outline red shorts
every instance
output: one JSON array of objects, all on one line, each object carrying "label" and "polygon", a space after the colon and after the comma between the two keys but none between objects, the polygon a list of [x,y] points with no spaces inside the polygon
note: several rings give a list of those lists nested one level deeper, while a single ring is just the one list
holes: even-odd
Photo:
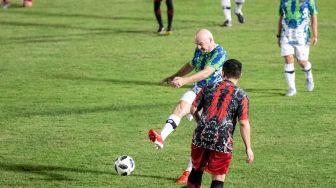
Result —
[{"label": "red shorts", "polygon": [[230,153],[226,153],[214,151],[203,148],[198,147],[192,144],[191,150],[191,154],[193,167],[196,170],[202,170],[205,166],[205,170],[209,173],[214,175],[218,175],[227,174],[230,164],[232,158],[232,154]]}]

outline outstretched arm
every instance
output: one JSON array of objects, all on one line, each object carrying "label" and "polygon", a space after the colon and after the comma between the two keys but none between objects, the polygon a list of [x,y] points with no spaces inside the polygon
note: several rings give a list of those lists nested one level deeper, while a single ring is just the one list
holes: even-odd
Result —
[{"label": "outstretched arm", "polygon": [[216,71],[214,68],[207,66],[203,69],[203,70],[191,75],[187,77],[176,77],[172,80],[172,84],[176,87],[181,87],[186,84],[191,83],[197,82],[201,80],[203,80],[207,78]]},{"label": "outstretched arm", "polygon": [[190,63],[189,63],[187,63],[179,69],[176,73],[160,81],[161,84],[167,83],[168,84],[176,77],[181,77],[186,75],[195,69],[194,68]]},{"label": "outstretched arm", "polygon": [[250,164],[252,163],[254,159],[254,155],[251,147],[250,132],[250,124],[248,120],[240,120],[240,130],[241,136],[245,145],[246,150],[247,158],[246,162]]}]

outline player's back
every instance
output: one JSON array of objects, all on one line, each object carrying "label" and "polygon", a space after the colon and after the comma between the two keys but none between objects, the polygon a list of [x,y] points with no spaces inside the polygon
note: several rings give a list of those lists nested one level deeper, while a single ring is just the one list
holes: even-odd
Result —
[{"label": "player's back", "polygon": [[224,122],[221,121],[230,121],[234,122],[239,112],[240,105],[242,101],[247,95],[243,90],[233,83],[225,80],[221,82],[210,84],[205,88],[203,92],[204,100],[203,112],[202,116],[209,121],[217,120],[215,121],[220,124]]},{"label": "player's back", "polygon": [[232,135],[233,135],[237,119],[243,120],[244,119],[248,119],[248,98],[245,92],[232,82],[225,80],[224,81],[208,85],[198,94],[198,98],[195,99],[196,106],[203,109],[202,113],[198,122],[198,126],[195,130],[193,138],[193,144],[200,147],[221,152],[232,152]]}]

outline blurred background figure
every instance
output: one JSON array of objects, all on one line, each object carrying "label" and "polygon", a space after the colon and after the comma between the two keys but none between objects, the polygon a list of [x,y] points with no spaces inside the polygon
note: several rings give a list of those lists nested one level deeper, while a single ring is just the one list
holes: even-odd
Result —
[{"label": "blurred background figure", "polygon": [[161,3],[162,0],[154,0],[154,11],[156,19],[159,25],[159,27],[157,31],[159,35],[160,34],[167,35],[172,34],[172,24],[174,12],[173,4],[173,0],[166,0],[167,12],[167,22],[168,22],[167,26],[167,30],[164,28],[162,20],[160,7]]},{"label": "blurred background figure", "polygon": [[10,5],[10,4],[9,0],[2,0],[1,3],[1,5],[3,9],[7,9]]},{"label": "blurred background figure", "polygon": [[[230,0],[221,0],[221,4],[223,9],[224,17],[225,15],[225,20],[222,26],[227,27],[228,27],[232,26],[231,9],[231,4]],[[242,8],[245,1],[246,0],[235,0],[236,5],[235,9],[235,13],[238,19],[239,23],[241,23],[241,24],[245,22],[245,20],[243,16]]]},{"label": "blurred background figure", "polygon": [[31,7],[32,5],[32,0],[23,0],[23,7]]},{"label": "blurred background figure", "polygon": [[[10,1],[8,0],[1,0],[1,5],[3,9],[7,9],[10,5]],[[32,0],[23,0],[22,2],[22,6],[25,7],[31,7],[32,5]]]}]

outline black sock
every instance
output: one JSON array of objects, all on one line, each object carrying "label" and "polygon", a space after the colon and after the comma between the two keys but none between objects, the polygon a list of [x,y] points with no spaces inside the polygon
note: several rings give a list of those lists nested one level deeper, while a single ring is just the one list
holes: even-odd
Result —
[{"label": "black sock", "polygon": [[168,24],[167,29],[168,31],[171,30],[174,13],[173,2],[172,0],[166,0],[167,10]]},{"label": "black sock", "polygon": [[197,171],[193,168],[188,178],[188,182],[193,184],[194,185],[199,185],[200,187],[202,180],[203,171]]},{"label": "black sock", "polygon": [[211,184],[211,187],[209,188],[224,188],[224,182],[215,180],[213,180]]},{"label": "black sock", "polygon": [[161,6],[161,0],[154,0],[154,10],[155,16],[160,28],[164,27],[163,26],[161,15],[160,4]]}]

